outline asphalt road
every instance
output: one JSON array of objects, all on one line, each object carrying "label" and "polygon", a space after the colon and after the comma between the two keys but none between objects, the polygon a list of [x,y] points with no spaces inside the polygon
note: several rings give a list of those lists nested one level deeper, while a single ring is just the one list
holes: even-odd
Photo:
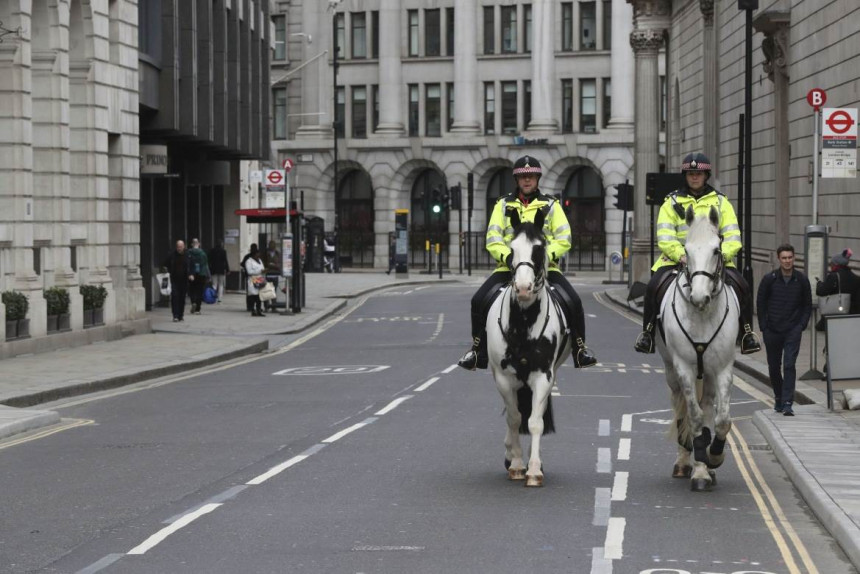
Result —
[{"label": "asphalt road", "polygon": [[688,481],[670,478],[676,447],[665,438],[670,406],[658,356],[638,355],[631,350],[638,325],[591,294],[602,290],[596,285],[578,285],[589,314],[589,342],[604,365],[590,370],[562,367],[554,403],[557,433],[542,440],[545,487],[531,490],[508,480],[504,467],[502,403],[488,372],[470,373],[452,367],[468,343],[468,299],[477,284],[392,289],[362,300],[315,331],[282,341],[287,346],[266,356],[115,391],[46,405],[80,426],[0,450],[0,572],[243,573],[293,572],[402,573],[568,572],[590,574],[850,573],[854,569],[802,502],[749,419],[767,397],[739,380],[733,396],[735,425],[727,458],[712,493],[691,493]]}]

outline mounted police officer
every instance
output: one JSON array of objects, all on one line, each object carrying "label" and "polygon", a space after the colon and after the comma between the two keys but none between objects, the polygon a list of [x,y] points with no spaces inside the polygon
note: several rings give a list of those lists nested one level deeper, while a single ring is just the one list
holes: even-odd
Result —
[{"label": "mounted police officer", "polygon": [[657,242],[662,254],[652,267],[653,275],[647,287],[644,304],[643,331],[635,341],[635,350],[644,353],[654,353],[654,332],[658,302],[656,300],[660,286],[669,278],[668,274],[686,264],[685,242],[688,229],[685,218],[685,210],[691,206],[697,216],[707,215],[713,206],[720,215],[719,233],[722,238],[721,249],[725,264],[726,282],[734,288],[741,308],[742,333],[741,354],[750,354],[761,350],[760,342],[752,329],[752,295],[748,285],[733,263],[733,259],[742,247],[740,228],[734,209],[726,196],[707,183],[711,173],[711,163],[705,155],[700,153],[691,153],[684,158],[681,170],[686,179],[686,186],[667,195],[658,215],[656,234]]},{"label": "mounted police officer", "polygon": [[472,347],[457,363],[466,370],[486,369],[488,364],[485,329],[491,291],[498,291],[501,285],[509,283],[512,279],[511,268],[512,249],[508,246],[513,239],[513,230],[507,210],[516,209],[521,221],[533,222],[539,209],[545,212],[544,234],[547,242],[547,253],[550,259],[547,276],[548,282],[558,290],[563,290],[569,300],[567,322],[575,348],[572,354],[576,368],[583,368],[595,365],[597,361],[585,344],[585,320],[581,299],[559,269],[558,262],[571,246],[571,229],[563,208],[554,198],[540,192],[538,185],[542,172],[540,163],[536,158],[526,155],[517,160],[514,166],[513,173],[517,186],[517,190],[499,199],[496,203],[489,221],[486,237],[486,248],[497,263],[496,269],[478,290],[471,299]]}]

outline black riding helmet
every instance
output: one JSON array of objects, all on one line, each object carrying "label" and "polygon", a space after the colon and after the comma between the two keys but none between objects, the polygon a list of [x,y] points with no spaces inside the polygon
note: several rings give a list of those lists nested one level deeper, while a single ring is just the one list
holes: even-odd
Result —
[{"label": "black riding helmet", "polygon": [[684,159],[681,168],[681,172],[685,173],[689,171],[702,171],[706,173],[706,177],[710,179],[712,166],[710,161],[703,153],[689,153]]},{"label": "black riding helmet", "polygon": [[[542,173],[541,165],[538,159],[532,156],[527,155],[518,159],[514,164],[513,173],[515,180],[522,175],[536,175],[539,183]],[[519,188],[518,181],[516,186]]]}]

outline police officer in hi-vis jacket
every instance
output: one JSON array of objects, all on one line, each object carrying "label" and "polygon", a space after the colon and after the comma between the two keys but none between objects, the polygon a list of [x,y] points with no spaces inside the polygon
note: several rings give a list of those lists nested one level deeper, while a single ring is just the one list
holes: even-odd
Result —
[{"label": "police officer in hi-vis jacket", "polygon": [[659,212],[656,229],[657,242],[662,254],[652,266],[653,275],[647,287],[644,304],[643,331],[635,341],[635,350],[644,353],[654,353],[654,329],[656,321],[657,307],[656,295],[660,285],[667,278],[666,274],[686,264],[685,242],[688,230],[685,213],[688,207],[692,207],[696,216],[707,216],[712,206],[717,209],[720,220],[719,233],[722,238],[721,250],[725,264],[726,282],[734,288],[740,305],[742,327],[741,354],[750,354],[761,350],[760,342],[751,327],[753,310],[751,289],[732,261],[742,247],[740,227],[734,210],[728,198],[706,182],[711,174],[711,163],[705,155],[700,153],[691,153],[686,156],[682,164],[681,172],[685,175],[686,186],[667,195]]},{"label": "police officer in hi-vis jacket", "polygon": [[568,310],[567,322],[575,348],[572,354],[575,366],[581,368],[593,366],[598,361],[585,345],[585,320],[581,299],[559,269],[558,262],[571,247],[571,228],[561,204],[553,198],[540,192],[538,185],[542,172],[540,162],[532,156],[522,156],[514,165],[513,173],[517,186],[516,191],[500,198],[496,203],[489,221],[486,237],[486,248],[497,263],[496,269],[478,290],[471,299],[472,347],[457,363],[466,370],[487,369],[488,363],[485,329],[488,309],[483,308],[486,297],[490,292],[511,281],[511,262],[512,252],[509,245],[513,238],[513,230],[507,210],[516,209],[522,222],[533,222],[538,211],[542,210],[546,213],[544,231],[547,243],[546,249],[549,259],[547,279],[550,284],[566,293],[573,304],[573,309]]}]

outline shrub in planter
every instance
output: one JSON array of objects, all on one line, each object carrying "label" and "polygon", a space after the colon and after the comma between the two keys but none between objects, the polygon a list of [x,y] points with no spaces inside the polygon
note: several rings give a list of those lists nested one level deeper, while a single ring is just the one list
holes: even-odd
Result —
[{"label": "shrub in planter", "polygon": [[60,317],[64,315],[68,318],[68,314],[70,303],[70,297],[68,291],[59,287],[53,287],[45,290],[44,294],[47,304],[48,326],[48,331],[52,332],[60,330]]},{"label": "shrub in planter", "polygon": [[84,311],[84,324],[88,325],[103,324],[103,306],[108,294],[106,288],[101,285],[80,285],[80,292],[83,297]]},{"label": "shrub in planter", "polygon": [[29,321],[26,317],[29,307],[29,302],[27,298],[24,294],[13,291],[2,292],[2,301],[6,309],[6,336],[7,340],[16,338],[29,336]]}]

